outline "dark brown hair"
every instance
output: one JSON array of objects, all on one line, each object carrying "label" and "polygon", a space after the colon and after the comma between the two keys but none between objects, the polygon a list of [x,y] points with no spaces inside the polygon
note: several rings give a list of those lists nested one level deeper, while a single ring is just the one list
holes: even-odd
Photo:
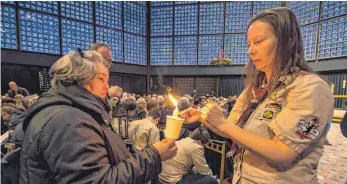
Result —
[{"label": "dark brown hair", "polygon": [[[272,63],[272,74],[271,79],[268,83],[269,89],[269,94],[275,91],[276,85],[281,75],[285,75],[292,74],[296,72],[295,68],[311,73],[314,71],[310,68],[305,60],[304,53],[303,45],[300,28],[299,24],[295,15],[290,9],[283,7],[276,8],[268,9],[258,14],[254,17],[251,20],[248,27],[256,21],[261,21],[270,24],[273,28],[274,33],[278,40],[276,55],[276,61]],[[252,99],[252,90],[261,86],[262,82],[266,79],[265,73],[256,69],[254,63],[250,60],[245,68],[246,72],[246,82],[245,86],[246,94],[246,100],[247,102]]]}]

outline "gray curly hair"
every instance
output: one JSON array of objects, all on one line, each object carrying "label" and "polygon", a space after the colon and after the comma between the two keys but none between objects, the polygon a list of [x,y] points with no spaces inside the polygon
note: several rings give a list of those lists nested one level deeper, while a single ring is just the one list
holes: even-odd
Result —
[{"label": "gray curly hair", "polygon": [[76,51],[70,51],[69,53],[58,60],[54,63],[49,72],[51,77],[51,84],[54,89],[58,81],[64,81],[69,80],[74,81],[81,85],[89,83],[98,73],[96,65],[100,63],[104,65],[107,68],[109,68],[109,64],[100,54],[95,51],[87,51],[82,54]]}]

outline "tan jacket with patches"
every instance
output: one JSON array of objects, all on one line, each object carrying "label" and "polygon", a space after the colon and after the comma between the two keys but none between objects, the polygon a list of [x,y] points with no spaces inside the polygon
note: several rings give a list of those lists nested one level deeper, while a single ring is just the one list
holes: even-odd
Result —
[{"label": "tan jacket with patches", "polygon": [[[332,120],[334,104],[334,99],[329,85],[317,75],[301,72],[294,78],[288,76],[283,78],[286,87],[281,87],[264,100],[250,116],[244,130],[265,138],[272,139],[275,135],[284,143],[299,154],[296,160],[288,166],[278,166],[269,162],[263,157],[242,148],[238,151],[235,157],[234,169],[233,184],[240,183],[277,184],[314,184],[318,183],[317,176],[317,171],[319,160],[322,156],[323,148],[327,133],[327,124]],[[230,121],[235,123],[247,105],[244,100],[245,92],[243,92],[238,99],[228,119]]]}]

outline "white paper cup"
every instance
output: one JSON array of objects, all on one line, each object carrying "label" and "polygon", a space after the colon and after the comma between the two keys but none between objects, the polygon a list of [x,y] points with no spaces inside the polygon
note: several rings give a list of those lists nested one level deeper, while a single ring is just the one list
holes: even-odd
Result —
[{"label": "white paper cup", "polygon": [[182,126],[184,122],[184,119],[177,117],[171,116],[167,116],[166,126],[165,135],[168,138],[172,138],[177,139],[179,136]]}]

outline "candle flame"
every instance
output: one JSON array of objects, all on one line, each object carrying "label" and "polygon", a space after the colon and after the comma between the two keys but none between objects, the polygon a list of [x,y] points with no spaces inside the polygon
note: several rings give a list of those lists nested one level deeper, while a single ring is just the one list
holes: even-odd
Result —
[{"label": "candle flame", "polygon": [[175,117],[178,117],[179,114],[177,106],[177,100],[173,98],[173,95],[172,97],[171,92],[168,96],[170,100],[174,105],[176,107],[173,113],[174,118]]}]

